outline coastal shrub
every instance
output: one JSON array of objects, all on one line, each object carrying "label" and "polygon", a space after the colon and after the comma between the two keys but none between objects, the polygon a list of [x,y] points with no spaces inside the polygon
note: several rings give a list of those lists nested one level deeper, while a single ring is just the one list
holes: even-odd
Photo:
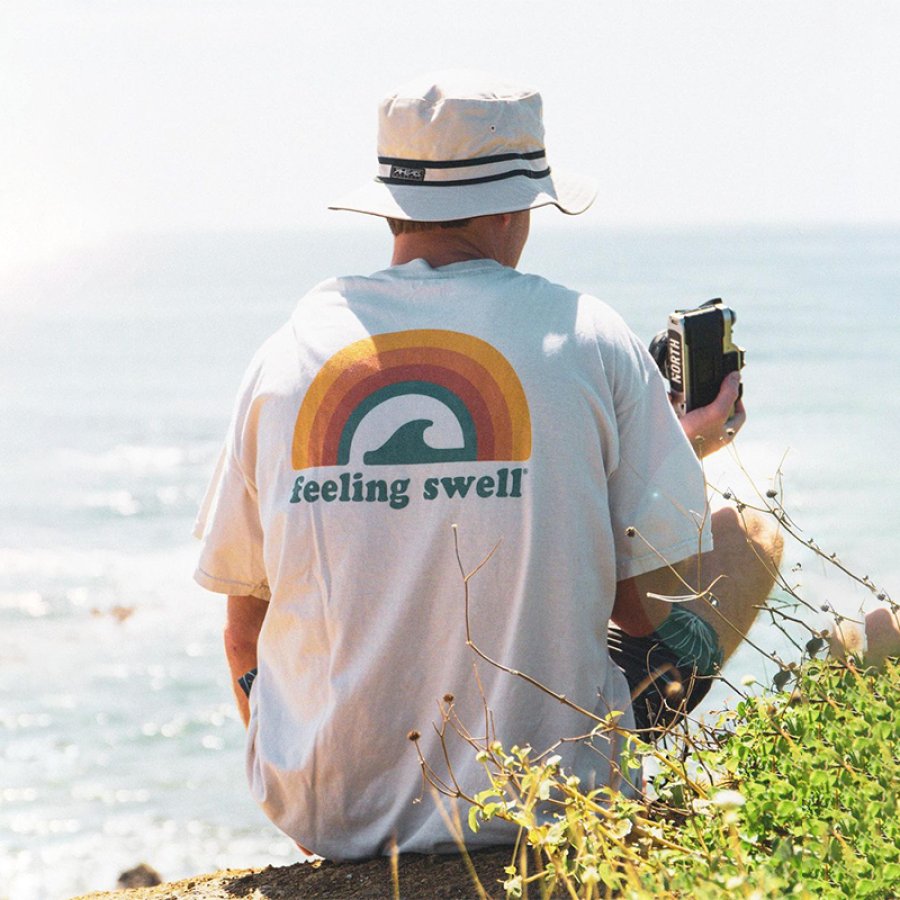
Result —
[{"label": "coastal shrub", "polygon": [[882,671],[860,668],[855,661],[811,660],[797,670],[793,688],[748,695],[713,727],[671,742],[665,751],[633,740],[623,766],[645,772],[645,791],[640,800],[630,800],[607,788],[584,793],[553,757],[532,760],[530,748],[505,749],[493,742],[478,751],[491,786],[471,799],[468,826],[476,831],[482,822],[497,816],[521,826],[520,846],[510,860],[505,887],[507,897],[565,895],[576,897],[895,897],[900,889],[900,829],[896,792],[900,777],[900,719],[895,714],[900,688],[900,667],[890,661]]}]

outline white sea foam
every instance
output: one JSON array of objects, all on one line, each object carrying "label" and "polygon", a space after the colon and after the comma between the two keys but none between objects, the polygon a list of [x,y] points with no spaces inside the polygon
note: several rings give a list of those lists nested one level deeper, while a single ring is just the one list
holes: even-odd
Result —
[{"label": "white sea foam", "polygon": [[9,610],[22,613],[33,618],[39,618],[48,614],[50,606],[40,592],[34,591],[25,591],[23,592],[0,592],[0,610]]}]

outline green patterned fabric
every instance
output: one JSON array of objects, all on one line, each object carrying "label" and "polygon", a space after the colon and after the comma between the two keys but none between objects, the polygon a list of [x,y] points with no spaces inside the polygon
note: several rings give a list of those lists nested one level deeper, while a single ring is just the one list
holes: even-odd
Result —
[{"label": "green patterned fabric", "polygon": [[723,656],[715,629],[694,613],[681,606],[674,606],[669,616],[656,630],[656,634],[665,645],[679,656],[677,666],[694,666],[698,675],[705,676],[714,674],[722,664]]}]

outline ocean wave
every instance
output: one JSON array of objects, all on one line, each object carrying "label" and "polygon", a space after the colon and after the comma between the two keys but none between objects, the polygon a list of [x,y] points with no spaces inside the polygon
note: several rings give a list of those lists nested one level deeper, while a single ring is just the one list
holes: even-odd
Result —
[{"label": "ocean wave", "polygon": [[108,573],[114,556],[107,552],[95,552],[66,548],[24,548],[0,547],[0,578],[7,577],[21,579],[40,576],[42,580],[73,579],[100,579]]},{"label": "ocean wave", "polygon": [[68,463],[80,469],[109,474],[122,473],[140,477],[178,471],[186,467],[213,463],[219,450],[219,443],[204,441],[187,445],[169,444],[156,445],[144,444],[118,444],[100,453],[90,453],[73,450],[59,450],[60,455],[64,455]]},{"label": "ocean wave", "polygon": [[66,509],[72,512],[85,511],[92,514],[111,515],[124,518],[169,515],[173,513],[194,516],[202,498],[202,491],[197,482],[185,485],[167,484],[142,490],[131,491],[125,488],[119,488],[107,490],[97,490],[77,495],[66,504]]},{"label": "ocean wave", "polygon": [[83,506],[89,509],[109,511],[125,517],[136,515],[144,510],[142,504],[136,499],[132,493],[126,490],[117,490],[108,492],[99,492],[88,494],[83,500]]}]

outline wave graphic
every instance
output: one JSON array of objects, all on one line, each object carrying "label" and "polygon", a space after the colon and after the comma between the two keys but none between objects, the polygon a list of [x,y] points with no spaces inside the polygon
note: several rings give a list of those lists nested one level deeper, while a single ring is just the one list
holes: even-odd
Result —
[{"label": "wave graphic", "polygon": [[477,459],[477,448],[473,434],[466,445],[460,448],[434,448],[427,443],[424,436],[426,431],[434,425],[432,420],[418,419],[406,423],[397,429],[387,441],[378,449],[366,452],[363,457],[364,464],[369,465],[422,464],[473,461]]}]

